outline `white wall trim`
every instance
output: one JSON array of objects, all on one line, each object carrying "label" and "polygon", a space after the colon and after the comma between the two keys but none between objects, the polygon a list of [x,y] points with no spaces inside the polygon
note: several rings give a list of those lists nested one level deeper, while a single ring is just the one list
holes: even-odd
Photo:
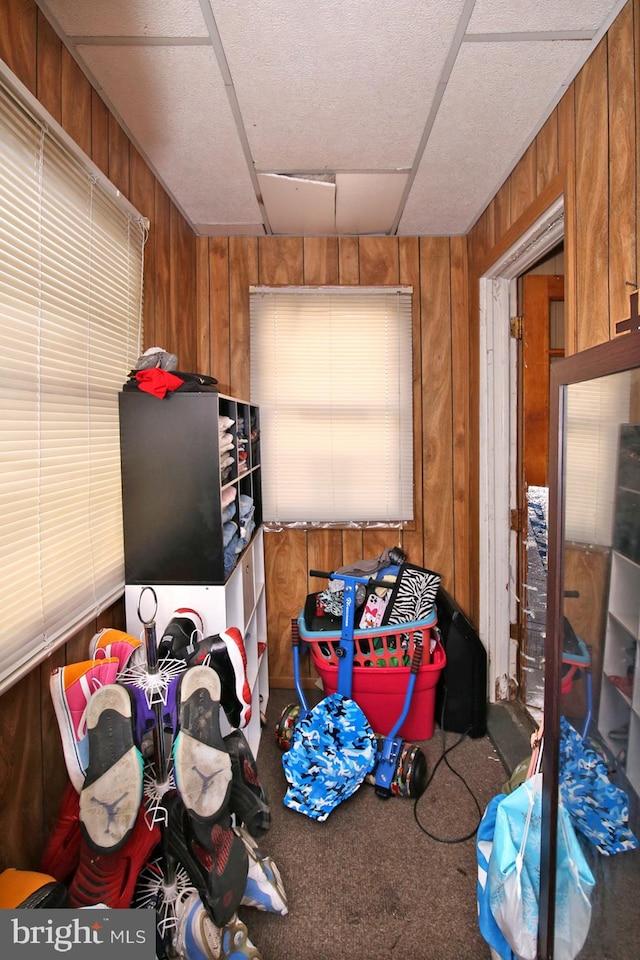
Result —
[{"label": "white wall trim", "polygon": [[480,528],[480,587],[479,632],[489,654],[489,702],[508,699],[511,685],[517,682],[515,648],[509,636],[509,628],[515,609],[515,536],[510,533],[510,508],[515,505],[516,463],[516,421],[515,410],[517,379],[515,346],[510,336],[509,325],[516,280],[557,244],[564,236],[564,198],[560,197],[489,269],[480,279],[480,422],[479,426],[480,456],[479,520]]}]

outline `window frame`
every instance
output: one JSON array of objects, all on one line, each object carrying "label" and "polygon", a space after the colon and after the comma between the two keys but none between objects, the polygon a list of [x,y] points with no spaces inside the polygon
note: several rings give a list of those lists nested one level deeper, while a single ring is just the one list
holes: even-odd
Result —
[{"label": "window frame", "polygon": [[[272,383],[261,389],[258,385],[259,374],[255,365],[266,364],[266,351],[280,351],[293,380],[299,384],[302,377],[306,391],[310,371],[305,362],[305,355],[291,342],[298,338],[296,306],[289,307],[290,298],[309,296],[311,303],[310,310],[316,325],[311,331],[311,340],[307,341],[311,355],[309,362],[313,363],[316,356],[321,364],[324,356],[323,340],[318,331],[320,324],[325,322],[333,331],[333,342],[342,334],[340,311],[349,298],[355,303],[354,314],[355,330],[360,332],[360,339],[347,345],[345,364],[351,362],[347,375],[353,380],[353,370],[365,369],[367,365],[367,338],[373,328],[369,317],[362,317],[363,303],[369,310],[376,297],[380,316],[380,331],[391,328],[391,340],[396,340],[390,359],[382,350],[383,362],[382,380],[386,385],[388,377],[398,395],[395,407],[392,396],[385,399],[387,415],[383,423],[384,437],[392,440],[386,445],[381,443],[377,450],[398,444],[398,467],[388,466],[389,476],[380,471],[383,483],[388,484],[394,498],[392,509],[398,506],[397,513],[383,513],[378,507],[378,515],[354,517],[350,515],[320,517],[311,515],[305,517],[286,515],[294,511],[287,508],[273,512],[268,489],[263,491],[263,507],[266,527],[272,530],[289,527],[310,528],[383,528],[414,529],[416,513],[415,500],[414,411],[413,366],[414,289],[411,285],[334,285],[250,286],[250,311],[251,387],[252,401],[260,407],[263,454],[265,486],[277,471],[269,468],[270,441],[269,436],[269,417],[273,408],[279,404],[284,411],[287,401],[275,398],[274,389],[279,394],[281,388]],[[273,304],[266,329],[274,331],[273,337],[266,336],[268,342],[266,347],[261,343],[266,337],[260,334],[259,325],[265,319],[257,314],[263,313],[257,305],[260,297],[272,298]],[[332,399],[323,404],[315,404],[315,398],[304,398],[318,410],[327,411],[340,402],[341,393],[339,388]],[[283,348],[274,345],[280,328],[286,329],[289,339]],[[340,364],[330,356],[331,377],[340,377]],[[304,447],[307,439],[301,428],[298,433],[290,432],[289,436],[300,438],[300,444]],[[275,359],[275,352],[271,358],[270,368],[281,372],[282,363]],[[388,415],[391,410],[397,418],[395,435],[393,433],[393,422]],[[337,478],[328,468],[328,482],[334,483]],[[310,474],[301,470],[302,481],[310,482]],[[297,399],[289,398],[289,407],[299,406]],[[392,474],[395,469],[398,474],[395,491]],[[361,413],[368,414],[370,410],[365,401]],[[360,424],[352,424],[355,428],[349,438],[359,431]],[[369,394],[370,403],[374,407],[378,401]],[[325,296],[327,301],[327,307],[318,305]],[[348,479],[345,488],[348,492],[353,483]],[[402,329],[393,329],[393,323],[401,323]],[[376,447],[372,446],[369,456],[375,456]],[[349,336],[353,340],[358,334],[352,331]],[[316,492],[319,504],[323,494]],[[321,474],[324,470],[324,464],[317,468]],[[276,452],[273,457],[277,461],[281,454]],[[356,511],[361,510],[361,504],[356,504]],[[285,419],[288,413],[277,414]],[[323,428],[318,428],[324,440]],[[304,459],[309,453],[305,446]],[[258,335],[261,342],[256,348]],[[376,366],[375,371],[380,374],[380,368]],[[342,349],[342,339],[337,342]],[[260,355],[256,361],[256,349]],[[300,515],[305,507],[299,507]],[[337,316],[331,315],[334,308]],[[299,364],[296,368],[296,353]],[[368,375],[363,372],[363,381]],[[340,434],[337,426],[334,433]],[[310,325],[314,321],[305,319]],[[333,419],[340,420],[340,414]],[[327,442],[325,450],[331,445]]]}]

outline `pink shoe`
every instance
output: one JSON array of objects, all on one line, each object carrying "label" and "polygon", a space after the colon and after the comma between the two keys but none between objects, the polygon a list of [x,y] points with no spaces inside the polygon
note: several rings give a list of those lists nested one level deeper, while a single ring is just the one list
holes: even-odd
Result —
[{"label": "pink shoe", "polygon": [[78,794],[82,788],[88,763],[88,744],[86,712],[91,696],[98,688],[115,682],[119,666],[119,660],[115,657],[103,659],[88,660],[57,668],[52,673],[50,679],[50,691],[61,737],[65,762],[70,779]]},{"label": "pink shoe", "polygon": [[94,635],[89,645],[89,656],[93,659],[104,659],[115,657],[119,660],[118,675],[128,667],[141,662],[145,657],[144,644],[142,640],[117,629],[105,628]]}]

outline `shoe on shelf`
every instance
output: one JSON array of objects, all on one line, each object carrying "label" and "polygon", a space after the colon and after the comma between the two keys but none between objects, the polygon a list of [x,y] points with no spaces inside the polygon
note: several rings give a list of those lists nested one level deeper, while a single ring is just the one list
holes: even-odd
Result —
[{"label": "shoe on shelf", "polygon": [[194,666],[186,669],[179,679],[176,700],[178,728],[172,751],[175,777],[177,789],[188,812],[207,832],[215,820],[226,813],[232,780],[231,761],[221,734],[219,718],[221,684],[216,672],[205,666]]},{"label": "shoe on shelf", "polygon": [[247,657],[242,635],[237,628],[231,627],[222,633],[210,636],[201,641],[190,657],[189,664],[208,663],[219,675],[222,686],[221,703],[230,725],[234,728],[245,728],[251,719],[251,693],[247,677]]},{"label": "shoe on shelf", "polygon": [[135,826],[143,795],[143,759],[135,740],[132,699],[128,688],[116,683],[101,688],[92,696],[87,709],[87,721],[89,757],[85,779],[80,795],[80,821],[85,839],[96,851],[107,852],[116,850],[125,843]]},{"label": "shoe on shelf", "polygon": [[204,625],[201,615],[196,611],[190,608],[179,608],[174,612],[165,628],[158,644],[158,659],[170,658],[175,659],[181,659],[187,662],[188,657],[204,634]]},{"label": "shoe on shelf", "polygon": [[93,659],[104,659],[116,656],[119,662],[118,674],[131,667],[142,664],[146,658],[146,653],[143,641],[123,631],[111,628],[105,628],[94,635],[89,644],[89,656]]},{"label": "shoe on shelf", "polygon": [[284,916],[288,914],[288,904],[286,894],[280,873],[273,859],[260,851],[256,842],[243,827],[235,827],[235,831],[245,845],[249,859],[247,882],[241,904]]},{"label": "shoe on shelf", "polygon": [[72,783],[68,781],[63,794],[56,823],[48,839],[40,863],[40,868],[44,873],[52,875],[55,879],[63,883],[69,880],[77,868],[79,862],[82,837],[79,815],[79,795]]},{"label": "shoe on shelf", "polygon": [[103,904],[109,907],[126,909],[131,906],[136,884],[141,871],[161,839],[161,829],[156,823],[150,825],[141,806],[131,835],[119,849],[108,853],[95,851],[83,838],[81,843],[79,864],[69,886],[70,905],[75,908]]},{"label": "shoe on shelf", "polygon": [[235,679],[234,690],[235,697],[238,702],[240,710],[240,718],[238,723],[234,723],[230,720],[231,725],[238,728],[245,728],[250,721],[252,711],[251,692],[247,677],[247,657],[242,635],[239,629],[230,627],[220,635],[227,648],[228,655],[232,665]]},{"label": "shoe on shelf", "polygon": [[225,746],[231,758],[232,780],[229,804],[230,811],[235,815],[237,825],[243,824],[253,838],[258,838],[269,830],[271,823],[271,814],[267,797],[259,779],[257,765],[246,737],[241,730],[235,730],[223,738]]},{"label": "shoe on shelf", "polygon": [[186,872],[216,926],[221,927],[231,919],[238,909],[246,887],[248,871],[248,855],[244,844],[231,827],[229,817],[225,824],[214,823],[208,837],[203,837],[200,829],[197,840],[194,834],[194,825],[179,795],[173,794],[166,797],[164,802],[168,813],[166,833],[168,852]]},{"label": "shoe on shelf", "polygon": [[65,764],[72,784],[78,793],[82,789],[88,762],[87,709],[93,694],[104,686],[114,684],[119,667],[119,660],[115,656],[103,659],[91,659],[56,668],[50,676],[50,691],[53,705],[61,736]]}]

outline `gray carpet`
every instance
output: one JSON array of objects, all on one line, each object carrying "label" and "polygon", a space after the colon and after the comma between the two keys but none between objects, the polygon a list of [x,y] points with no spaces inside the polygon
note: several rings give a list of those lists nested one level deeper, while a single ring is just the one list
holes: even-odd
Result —
[{"label": "gray carpet", "polygon": [[[266,960],[408,960],[486,960],[491,954],[478,929],[476,901],[477,870],[474,838],[461,843],[438,842],[420,829],[413,812],[431,835],[451,841],[471,833],[479,820],[476,805],[460,779],[442,762],[426,793],[417,801],[399,798],[381,799],[367,783],[321,823],[286,808],[282,802],[286,787],[280,751],[274,739],[275,724],[285,704],[298,700],[293,691],[273,690],[271,694],[258,759],[259,776],[271,803],[272,825],[259,846],[274,859],[282,875],[289,902],[289,914],[283,917],[246,907],[240,910],[251,938]],[[505,767],[489,739],[466,739],[447,756],[452,766],[465,778],[482,811],[506,779]],[[443,749],[443,734],[437,726],[432,740],[423,742],[430,775]],[[460,739],[456,733],[444,734],[447,748]]]}]

